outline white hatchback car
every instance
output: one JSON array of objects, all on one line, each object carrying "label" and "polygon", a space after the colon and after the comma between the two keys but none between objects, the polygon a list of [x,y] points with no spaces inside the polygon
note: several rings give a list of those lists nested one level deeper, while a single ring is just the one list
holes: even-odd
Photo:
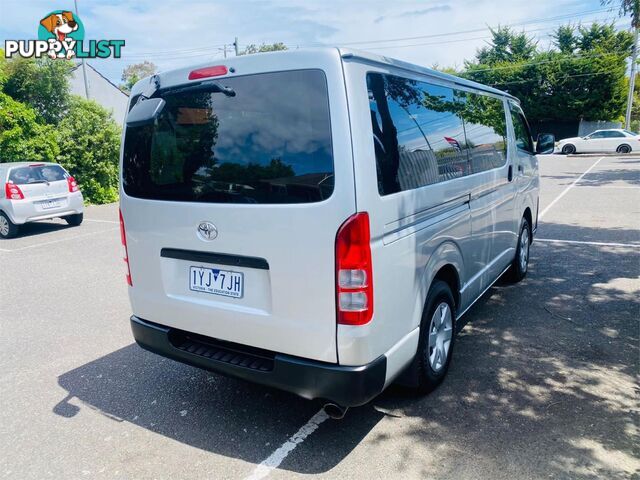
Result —
[{"label": "white hatchback car", "polygon": [[559,141],[557,148],[563,154],[586,153],[610,153],[614,152],[621,153],[629,153],[635,150],[640,150],[640,136],[636,133],[622,129],[609,129],[605,130],[598,130],[584,137],[577,137],[567,138]]},{"label": "white hatchback car", "polygon": [[14,162],[16,163],[0,163],[0,182],[4,184],[4,188],[0,194],[0,238],[11,238],[18,233],[19,225],[29,222],[54,218],[64,218],[68,224],[75,226],[82,224],[84,206],[82,194],[75,179],[63,168],[59,164],[51,163]]}]

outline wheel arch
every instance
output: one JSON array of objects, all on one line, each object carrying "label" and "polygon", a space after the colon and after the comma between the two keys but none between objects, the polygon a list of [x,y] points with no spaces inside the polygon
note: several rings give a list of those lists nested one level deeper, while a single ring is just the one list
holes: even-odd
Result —
[{"label": "wheel arch", "polygon": [[457,244],[449,240],[440,244],[431,255],[428,262],[423,269],[422,279],[419,283],[419,291],[416,300],[414,315],[414,328],[419,326],[429,290],[435,280],[441,280],[445,282],[450,286],[456,305],[458,311],[461,304],[461,294],[460,292],[464,277],[464,263],[461,251]]}]

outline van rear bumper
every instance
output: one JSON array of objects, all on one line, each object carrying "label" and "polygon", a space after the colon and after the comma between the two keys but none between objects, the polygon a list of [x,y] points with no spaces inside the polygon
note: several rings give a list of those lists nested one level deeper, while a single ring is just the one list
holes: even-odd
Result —
[{"label": "van rear bumper", "polygon": [[218,373],[291,392],[308,399],[320,399],[330,401],[346,407],[363,405],[378,395],[383,389],[385,381],[387,358],[383,355],[367,365],[359,366],[343,366],[285,355],[221,341],[211,338],[192,334],[160,325],[131,316],[131,326],[134,338],[142,348],[177,361]]}]

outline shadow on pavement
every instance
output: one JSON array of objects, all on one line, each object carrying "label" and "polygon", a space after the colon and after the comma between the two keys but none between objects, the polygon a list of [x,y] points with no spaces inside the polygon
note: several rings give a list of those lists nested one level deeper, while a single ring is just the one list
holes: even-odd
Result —
[{"label": "shadow on pavement", "polygon": [[[93,409],[117,422],[129,422],[196,448],[258,464],[266,458],[310,419],[320,409],[321,403],[303,400],[287,393],[216,375],[154,355],[132,344],[59,376],[58,383],[70,394],[53,407],[54,414],[69,418],[75,416],[85,407]],[[366,408],[342,422],[326,421],[347,431],[340,439],[339,448],[333,449],[328,469],[338,463],[353,450],[384,415]],[[303,464],[297,471],[304,473],[319,473]]]},{"label": "shadow on pavement", "polygon": [[33,222],[20,225],[18,235],[16,238],[24,238],[68,229],[73,227],[64,222],[38,221],[40,222]]}]

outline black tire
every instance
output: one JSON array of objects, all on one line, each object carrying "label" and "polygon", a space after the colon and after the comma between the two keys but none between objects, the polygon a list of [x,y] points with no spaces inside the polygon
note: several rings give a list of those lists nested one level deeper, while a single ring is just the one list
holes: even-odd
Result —
[{"label": "black tire", "polygon": [[15,237],[18,233],[19,229],[19,226],[13,223],[10,219],[4,212],[0,212],[0,238],[7,239]]},{"label": "black tire", "polygon": [[[422,316],[418,349],[414,363],[413,373],[416,377],[412,383],[417,386],[416,390],[420,393],[425,394],[434,390],[443,380],[448,370],[452,356],[455,342],[456,322],[456,313],[454,297],[448,284],[437,279],[432,285],[429,291]],[[447,348],[444,340],[440,345],[446,349],[446,360],[440,363],[440,367],[435,370],[430,359],[432,355],[438,355],[435,351],[438,347],[430,347],[429,340],[433,328],[439,328],[432,323],[436,310],[440,310],[443,304],[447,305],[450,314],[451,324],[438,332],[434,335],[442,334],[445,339],[447,335],[446,331],[450,326],[450,340]]]},{"label": "black tire", "polygon": [[75,214],[64,217],[65,220],[69,225],[74,226],[79,226],[83,221],[83,213],[79,213],[81,214]]},{"label": "black tire", "polygon": [[[509,271],[509,275],[512,282],[516,283],[522,280],[526,275],[528,271],[529,255],[529,250],[531,243],[531,229],[528,220],[523,216],[521,223],[517,244],[516,253]],[[524,258],[523,255],[523,249],[527,249],[524,252]]]},{"label": "black tire", "polygon": [[632,151],[631,147],[627,144],[623,144],[619,146],[618,146],[616,150],[617,153],[626,154],[631,152]]},{"label": "black tire", "polygon": [[567,144],[563,146],[561,150],[562,154],[568,155],[573,154],[576,152],[576,147],[572,144]]}]

